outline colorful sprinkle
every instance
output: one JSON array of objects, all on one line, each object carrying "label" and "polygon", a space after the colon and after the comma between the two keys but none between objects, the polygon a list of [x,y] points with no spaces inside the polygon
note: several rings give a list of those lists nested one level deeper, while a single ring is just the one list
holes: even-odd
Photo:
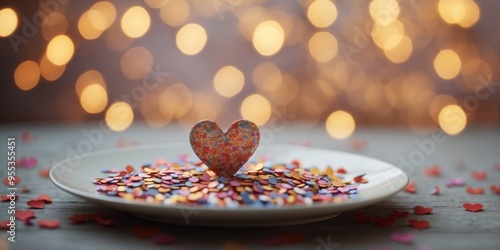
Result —
[{"label": "colorful sprinkle", "polygon": [[413,193],[417,193],[416,192],[415,182],[414,181],[409,181],[409,183],[407,185],[404,189],[405,192],[415,194]]},{"label": "colorful sprinkle", "polygon": [[431,195],[438,195],[440,194],[440,190],[438,186],[436,186],[430,190],[429,193]]},{"label": "colorful sprinkle", "polygon": [[424,169],[425,174],[428,176],[435,177],[440,175],[441,174],[441,170],[439,166],[437,165],[433,165],[429,167]]},{"label": "colorful sprinkle", "polygon": [[449,178],[447,181],[447,182],[446,186],[449,187],[459,187],[465,185],[465,182],[463,178],[457,177],[459,178]]},{"label": "colorful sprinkle", "polygon": [[479,181],[481,181],[487,178],[487,173],[488,175],[487,171],[472,171],[471,174],[471,178],[475,179]]},{"label": "colorful sprinkle", "polygon": [[466,190],[467,193],[475,195],[480,195],[484,194],[484,188],[480,187],[467,187]]},{"label": "colorful sprinkle", "polygon": [[408,233],[398,233],[396,232],[391,234],[390,239],[396,242],[403,244],[410,244],[413,240],[413,235]]}]

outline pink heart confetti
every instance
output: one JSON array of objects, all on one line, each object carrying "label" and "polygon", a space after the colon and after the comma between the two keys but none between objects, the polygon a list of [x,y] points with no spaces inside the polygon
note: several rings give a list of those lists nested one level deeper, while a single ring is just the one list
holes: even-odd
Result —
[{"label": "pink heart confetti", "polygon": [[465,182],[463,178],[457,177],[459,178],[449,178],[446,185],[448,187],[457,187],[465,185]]},{"label": "pink heart confetti", "polygon": [[19,164],[19,167],[31,168],[35,167],[38,163],[38,161],[36,157],[20,157],[18,164]]},{"label": "pink heart confetti", "polygon": [[464,203],[463,206],[467,211],[473,212],[477,212],[482,210],[483,209],[483,205],[479,203],[474,204],[468,203]]},{"label": "pink heart confetti", "polygon": [[438,195],[440,194],[440,190],[438,186],[436,186],[430,190],[429,194],[434,195]]},{"label": "pink heart confetti", "polygon": [[245,164],[255,151],[259,143],[260,137],[260,133],[258,127],[252,122],[245,120],[239,120],[234,122],[224,134],[217,124],[208,120],[203,120],[194,125],[190,133],[190,143],[192,148],[195,153],[205,164],[211,170],[219,176],[224,176],[228,177],[232,176]]},{"label": "pink heart confetti", "polygon": [[412,242],[413,241],[413,237],[411,234],[407,233],[400,233],[394,232],[396,233],[392,233],[390,237],[393,241],[403,244],[408,244]]}]

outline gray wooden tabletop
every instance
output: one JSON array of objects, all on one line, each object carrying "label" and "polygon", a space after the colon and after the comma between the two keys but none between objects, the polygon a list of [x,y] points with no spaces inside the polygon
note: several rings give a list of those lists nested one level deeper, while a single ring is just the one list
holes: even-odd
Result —
[{"label": "gray wooden tabletop", "polygon": [[[373,223],[356,223],[353,211],[344,213],[333,219],[316,223],[295,226],[262,228],[219,228],[172,225],[141,220],[123,212],[84,201],[57,188],[50,180],[39,175],[39,170],[48,168],[55,162],[65,159],[69,148],[75,149],[79,142],[88,139],[83,132],[99,128],[98,124],[90,123],[77,125],[45,124],[33,126],[27,125],[1,125],[0,130],[0,157],[2,164],[6,166],[8,137],[28,132],[36,138],[31,142],[22,142],[21,138],[17,139],[16,153],[18,157],[37,157],[38,164],[32,168],[16,168],[16,174],[22,178],[18,186],[26,186],[30,191],[26,193],[17,192],[20,196],[15,205],[18,210],[29,209],[26,202],[44,193],[52,197],[53,203],[35,211],[37,217],[31,226],[24,225],[21,221],[16,220],[15,242],[7,242],[8,230],[2,229],[0,249],[7,244],[10,249],[309,249],[313,250],[346,249],[500,249],[500,196],[489,189],[491,185],[500,186],[500,170],[494,168],[494,164],[500,163],[500,128],[469,128],[457,136],[442,135],[438,129],[417,134],[404,128],[384,128],[360,127],[348,140],[332,140],[321,126],[289,125],[285,127],[268,128],[268,138],[262,143],[275,144],[310,144],[314,147],[353,152],[386,161],[402,168],[416,184],[416,194],[402,192],[384,202],[357,211],[369,216],[390,216],[393,209],[410,212],[408,217],[396,219],[395,223],[386,228]],[[93,152],[129,143],[145,144],[186,141],[189,130],[173,125],[155,130],[139,123],[121,133],[104,133],[103,141],[91,148]],[[152,238],[141,239],[133,235],[132,228],[138,225],[154,227],[177,238],[176,243],[169,245],[155,245]],[[104,227],[94,223],[72,224],[68,217],[75,214],[102,212],[117,221],[113,226]],[[276,246],[265,245],[265,239],[286,233],[298,241]],[[414,237],[412,243],[405,245],[389,239],[394,232],[409,233]],[[58,219],[62,223],[58,229],[46,229],[38,227],[37,220]],[[407,225],[410,219],[426,220],[430,221],[430,229],[418,230]],[[475,213],[466,211],[462,205],[467,202],[484,204],[483,211]],[[434,208],[432,214],[417,217],[412,209],[418,205]],[[464,177],[465,185],[461,187],[446,187],[448,177]],[[424,173],[424,169],[435,164],[441,167],[441,176],[429,177]],[[485,180],[470,178],[473,170],[485,170],[489,174]],[[8,220],[8,202],[1,202],[0,221]],[[474,195],[466,193],[466,187],[481,187],[485,190],[484,194]],[[442,193],[437,196],[429,194],[429,190],[437,185]],[[5,167],[0,172],[2,179],[8,174]],[[7,194],[7,186],[3,186],[1,194]]]}]

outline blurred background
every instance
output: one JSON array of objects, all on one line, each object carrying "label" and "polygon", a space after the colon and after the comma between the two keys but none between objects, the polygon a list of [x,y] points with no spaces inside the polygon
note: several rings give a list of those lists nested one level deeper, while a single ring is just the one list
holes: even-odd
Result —
[{"label": "blurred background", "polygon": [[25,1],[1,1],[0,6],[0,101],[1,123],[28,123],[45,122],[78,124],[88,121],[103,121],[114,131],[124,131],[135,121],[143,121],[155,129],[177,123],[189,129],[199,119],[213,119],[225,127],[238,118],[250,119],[259,125],[272,125],[277,121],[305,126],[322,125],[333,138],[346,138],[360,125],[408,127],[414,131],[427,131],[440,127],[449,134],[459,134],[466,126],[498,126],[500,113],[500,34],[498,30],[500,1],[446,0],[399,1],[393,0],[352,1],[346,0],[269,1],[249,0],[194,0],[94,1],[42,0],[37,3]]}]

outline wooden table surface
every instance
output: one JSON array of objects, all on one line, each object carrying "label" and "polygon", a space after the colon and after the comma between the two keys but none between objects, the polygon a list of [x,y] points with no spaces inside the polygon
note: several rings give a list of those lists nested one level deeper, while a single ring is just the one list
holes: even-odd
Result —
[{"label": "wooden table surface", "polygon": [[[30,132],[36,139],[31,142],[23,142],[19,138],[16,149],[18,157],[36,157],[39,163],[31,169],[18,167],[16,172],[22,179],[18,186],[25,186],[31,191],[21,194],[16,203],[16,209],[24,210],[29,209],[26,202],[44,193],[52,197],[53,203],[35,211],[37,217],[31,227],[16,219],[16,243],[8,242],[10,249],[305,249],[318,250],[341,249],[500,249],[500,196],[489,189],[491,185],[500,186],[500,170],[493,165],[500,162],[500,128],[470,128],[457,136],[442,135],[438,129],[419,134],[403,128],[383,128],[361,127],[347,140],[336,140],[329,138],[322,126],[316,126],[307,128],[302,125],[289,125],[283,128],[267,128],[268,136],[264,143],[297,144],[310,144],[314,147],[353,152],[386,161],[402,168],[416,184],[417,194],[402,192],[381,203],[357,211],[370,216],[389,216],[393,209],[410,212],[409,217],[397,219],[390,227],[381,227],[374,223],[361,224],[354,221],[354,212],[346,212],[333,219],[312,224],[284,227],[256,228],[218,228],[172,225],[146,221],[131,216],[123,212],[84,201],[59,189],[48,179],[39,176],[40,170],[66,158],[69,147],[75,149],[79,142],[86,140],[85,131],[99,130],[98,124],[91,123],[76,126],[49,124],[32,126],[28,125],[4,125],[0,127],[0,139],[4,146],[0,147],[0,160],[5,166],[7,150],[7,137],[19,136],[24,132]],[[159,129],[152,129],[143,124],[138,123],[122,133],[103,133],[103,141],[92,147],[93,152],[129,143],[145,144],[186,141],[188,137],[188,130],[174,125]],[[151,238],[141,239],[133,235],[132,228],[138,225],[155,226],[162,231],[175,236],[177,240],[176,244],[159,246],[154,244]],[[116,223],[109,227],[103,227],[95,223],[72,224],[68,217],[75,214],[102,212],[115,219]],[[265,239],[282,234],[294,235],[298,242],[275,246],[264,245]],[[390,235],[396,232],[409,233],[413,236],[413,242],[407,246],[391,240]],[[42,219],[59,219],[62,225],[56,229],[42,229],[35,222]],[[407,226],[410,219],[426,220],[430,221],[430,229],[420,230]],[[464,177],[466,186],[446,188],[448,177]],[[436,177],[428,177],[423,169],[434,164],[440,165],[442,174]],[[484,210],[476,213],[466,211],[462,205],[467,202],[484,204]],[[413,208],[418,205],[434,208],[430,215],[414,215]],[[470,178],[473,170],[485,170],[488,174],[487,178],[481,181]],[[1,202],[0,221],[8,220],[8,202]],[[466,193],[466,187],[481,187],[485,190],[484,194],[474,195]],[[430,195],[428,190],[437,185],[442,193],[437,196]],[[2,168],[0,172],[2,179],[7,175],[6,168]],[[8,235],[2,228],[4,244]],[[2,194],[7,194],[7,186],[3,186]],[[366,148],[362,146],[366,140]]]}]

